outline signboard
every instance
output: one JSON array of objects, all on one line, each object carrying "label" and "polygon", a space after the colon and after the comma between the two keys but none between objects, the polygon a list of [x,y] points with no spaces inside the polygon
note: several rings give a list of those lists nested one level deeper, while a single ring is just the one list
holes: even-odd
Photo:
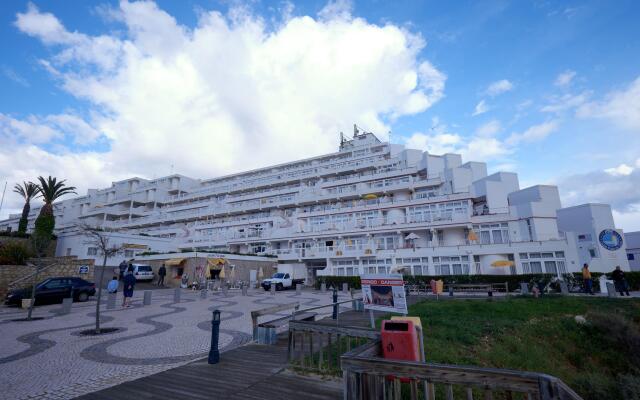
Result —
[{"label": "signboard", "polygon": [[89,266],[85,265],[81,265],[80,267],[79,265],[78,272],[80,274],[88,274],[89,272]]},{"label": "signboard", "polygon": [[615,251],[621,248],[623,243],[623,238],[619,233],[614,230],[610,229],[606,229],[601,231],[599,235],[599,241],[602,246],[606,249],[611,251]]},{"label": "signboard", "polygon": [[387,275],[381,274],[375,274],[371,275],[361,275],[361,282],[363,297],[363,304],[366,309],[407,314],[407,308],[406,297],[403,278],[401,274],[391,274]]}]

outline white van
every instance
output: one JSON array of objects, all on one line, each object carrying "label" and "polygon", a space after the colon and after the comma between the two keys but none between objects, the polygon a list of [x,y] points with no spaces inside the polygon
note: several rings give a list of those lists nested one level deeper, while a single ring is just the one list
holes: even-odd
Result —
[{"label": "white van", "polygon": [[137,281],[152,281],[154,278],[154,273],[151,266],[149,265],[137,264],[133,264],[133,274]]}]

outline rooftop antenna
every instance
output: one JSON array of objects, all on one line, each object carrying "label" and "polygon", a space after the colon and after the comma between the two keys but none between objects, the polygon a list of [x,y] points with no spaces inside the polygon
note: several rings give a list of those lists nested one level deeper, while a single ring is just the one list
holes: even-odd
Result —
[{"label": "rooftop antenna", "polygon": [[5,183],[1,200],[0,201],[0,212],[1,212],[4,200],[7,185],[7,181],[5,181]]},{"label": "rooftop antenna", "polygon": [[357,136],[359,131],[357,126],[358,125],[354,124],[354,139]]}]

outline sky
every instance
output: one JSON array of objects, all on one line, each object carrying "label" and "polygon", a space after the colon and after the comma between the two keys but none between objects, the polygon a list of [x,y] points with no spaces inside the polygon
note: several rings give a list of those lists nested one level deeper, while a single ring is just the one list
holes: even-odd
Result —
[{"label": "sky", "polygon": [[22,200],[10,190],[17,183],[52,174],[77,187],[80,194],[132,176],[151,178],[177,173],[198,178],[207,178],[336,151],[340,132],[352,133],[354,123],[386,140],[438,154],[455,151],[468,160],[488,162],[489,172],[510,171],[519,173],[521,188],[541,183],[558,185],[564,207],[593,201],[612,204],[617,227],[627,231],[640,230],[640,23],[640,2],[632,0],[602,1],[312,1],[298,2],[211,0],[159,1],[78,1],[33,0],[0,2],[0,185],[9,184],[0,217],[21,211]]}]

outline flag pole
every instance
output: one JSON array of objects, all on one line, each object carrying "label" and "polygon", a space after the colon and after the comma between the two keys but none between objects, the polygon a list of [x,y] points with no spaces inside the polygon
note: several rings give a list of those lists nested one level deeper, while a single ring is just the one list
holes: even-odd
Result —
[{"label": "flag pole", "polygon": [[5,181],[5,183],[1,200],[0,201],[0,212],[1,212],[4,200],[7,185],[7,181]]}]

